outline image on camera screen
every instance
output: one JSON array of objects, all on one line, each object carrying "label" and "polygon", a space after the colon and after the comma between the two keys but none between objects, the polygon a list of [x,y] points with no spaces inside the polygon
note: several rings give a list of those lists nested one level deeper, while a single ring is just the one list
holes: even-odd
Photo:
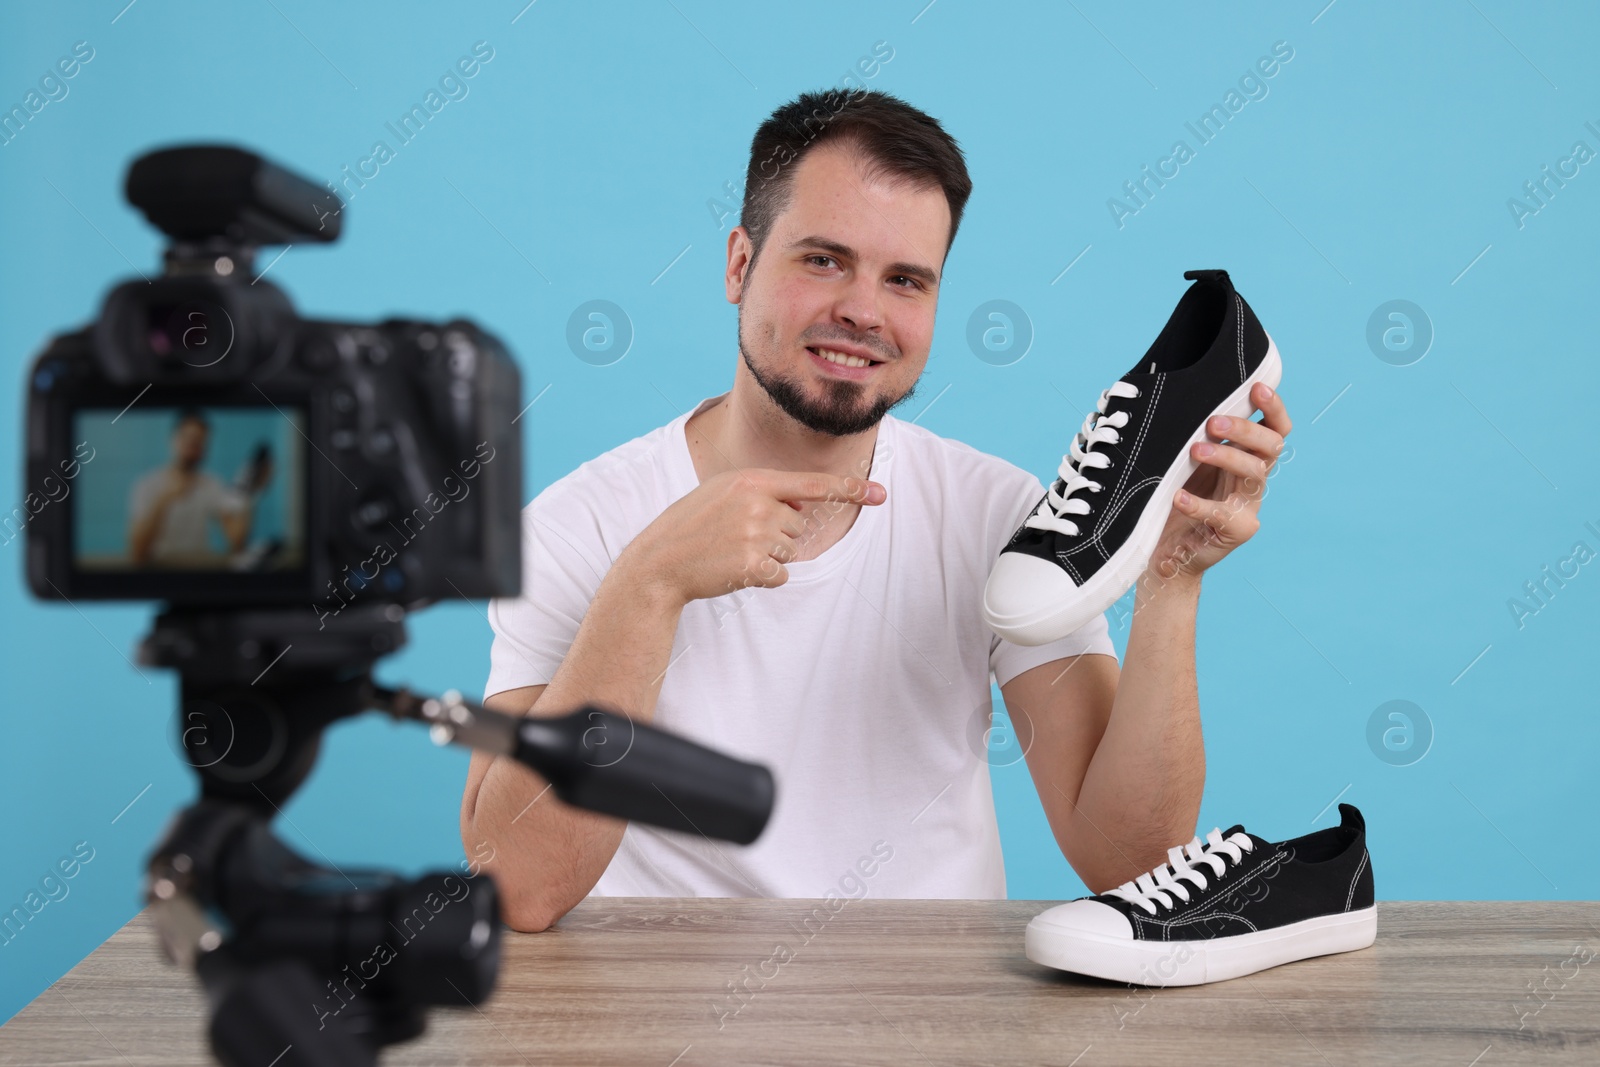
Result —
[{"label": "image on camera screen", "polygon": [[94,462],[83,466],[74,498],[74,560],[77,570],[105,572],[174,571],[268,572],[301,568],[305,557],[304,412],[296,408],[282,407],[156,407],[123,411],[84,409],[74,415],[74,440],[90,443],[98,453]]}]

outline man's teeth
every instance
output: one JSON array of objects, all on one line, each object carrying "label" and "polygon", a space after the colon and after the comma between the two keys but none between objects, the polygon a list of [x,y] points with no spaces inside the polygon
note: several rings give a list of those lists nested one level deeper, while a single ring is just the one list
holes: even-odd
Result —
[{"label": "man's teeth", "polygon": [[824,359],[830,362],[850,367],[865,367],[871,365],[873,361],[863,358],[823,348],[818,348],[814,350]]}]

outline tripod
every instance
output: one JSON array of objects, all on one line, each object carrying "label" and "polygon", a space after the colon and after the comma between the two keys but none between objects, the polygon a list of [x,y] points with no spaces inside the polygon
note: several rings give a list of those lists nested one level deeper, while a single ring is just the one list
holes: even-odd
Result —
[{"label": "tripod", "polygon": [[337,870],[310,863],[272,835],[270,819],[312,770],[324,727],[369,709],[429,725],[436,742],[461,744],[513,758],[543,776],[561,800],[594,811],[744,844],[757,839],[770,814],[775,792],[771,773],[592,704],[555,718],[509,716],[474,705],[453,692],[437,699],[379,686],[370,675],[377,660],[405,644],[404,610],[394,604],[350,607],[329,621],[296,609],[169,610],[160,615],[139,649],[142,663],[178,669],[181,680],[179,723],[183,749],[200,780],[200,799],[179,812],[148,863],[147,894],[166,951],[173,960],[196,970],[211,1002],[210,1045],[227,1067],[376,1065],[380,1048],[421,1034],[427,1005],[480,1003],[491,995],[497,975],[501,932],[495,883],[482,873],[435,871],[409,882],[383,870]]}]

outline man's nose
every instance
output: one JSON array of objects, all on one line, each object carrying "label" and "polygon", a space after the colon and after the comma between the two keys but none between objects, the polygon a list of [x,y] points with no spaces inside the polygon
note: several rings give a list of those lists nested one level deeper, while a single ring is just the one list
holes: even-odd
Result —
[{"label": "man's nose", "polygon": [[874,280],[864,275],[852,279],[840,294],[834,310],[835,317],[839,322],[859,331],[880,330],[884,323],[884,316],[881,302],[882,294]]}]

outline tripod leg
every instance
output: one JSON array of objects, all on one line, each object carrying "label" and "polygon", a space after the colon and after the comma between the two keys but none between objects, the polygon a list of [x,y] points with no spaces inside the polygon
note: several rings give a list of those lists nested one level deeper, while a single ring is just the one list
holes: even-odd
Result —
[{"label": "tripod leg", "polygon": [[285,959],[240,971],[226,987],[213,1012],[209,1036],[213,1052],[225,1067],[371,1067],[378,1065],[377,1050],[338,1020],[319,1016],[316,1006],[326,998],[309,969],[300,963]]}]

